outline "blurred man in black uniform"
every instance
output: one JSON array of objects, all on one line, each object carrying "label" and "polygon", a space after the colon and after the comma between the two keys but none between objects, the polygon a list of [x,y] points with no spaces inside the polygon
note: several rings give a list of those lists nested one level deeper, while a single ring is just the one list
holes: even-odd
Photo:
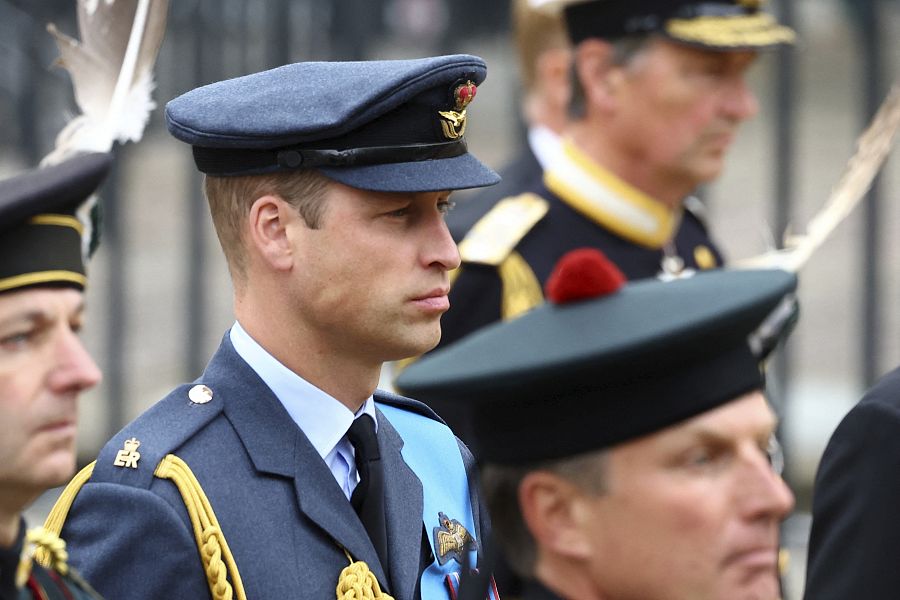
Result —
[{"label": "blurred man in black uniform", "polygon": [[[475,435],[483,454],[482,486],[492,518],[494,535],[510,564],[526,581],[524,600],[774,600],[780,596],[778,576],[778,524],[793,507],[793,496],[779,475],[775,417],[765,400],[758,353],[761,325],[790,296],[797,280],[785,271],[713,271],[667,282],[652,280],[628,283],[595,249],[573,251],[547,284],[550,303],[514,320],[479,332],[410,366],[400,377],[402,388],[428,398],[461,398],[473,405]],[[484,598],[484,589],[464,585],[462,599]]]},{"label": "blurred man in black uniform", "polygon": [[757,101],[745,84],[745,75],[761,48],[794,41],[794,33],[760,10],[761,1],[735,0],[549,0],[531,2],[561,9],[574,50],[574,120],[567,129],[560,159],[540,177],[535,168],[535,178],[502,201],[484,201],[479,219],[467,211],[462,228],[449,221],[460,242],[462,265],[451,290],[451,308],[442,319],[442,347],[491,322],[511,318],[543,302],[542,286],[556,261],[571,248],[587,246],[599,248],[631,279],[720,266],[723,260],[700,217],[691,208],[697,201],[688,197],[698,185],[716,178],[740,123],[757,113]]},{"label": "blurred man in black uniform", "polygon": [[[84,309],[83,290],[86,283],[82,238],[87,226],[75,214],[80,205],[95,192],[110,167],[109,154],[86,154],[0,182],[0,600],[32,598],[77,600],[100,597],[68,566],[64,542],[44,530],[27,531],[20,513],[44,491],[66,483],[75,469],[75,434],[79,393],[98,384],[101,374],[79,339]],[[43,552],[46,568],[32,559],[36,548]]]}]

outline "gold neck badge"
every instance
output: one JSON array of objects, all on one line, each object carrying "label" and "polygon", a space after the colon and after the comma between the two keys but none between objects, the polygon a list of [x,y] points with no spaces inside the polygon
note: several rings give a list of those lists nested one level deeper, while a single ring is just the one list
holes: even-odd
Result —
[{"label": "gold neck badge", "polygon": [[445,137],[452,140],[456,140],[463,137],[466,127],[466,108],[476,95],[477,89],[476,85],[471,81],[466,81],[466,83],[458,85],[455,89],[453,94],[455,102],[454,110],[448,111],[438,111],[438,114],[442,117],[441,124]]}]

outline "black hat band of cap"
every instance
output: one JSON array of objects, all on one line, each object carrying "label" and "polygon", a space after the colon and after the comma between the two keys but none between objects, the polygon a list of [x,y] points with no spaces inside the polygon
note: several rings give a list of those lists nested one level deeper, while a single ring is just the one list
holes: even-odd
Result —
[{"label": "black hat band of cap", "polygon": [[0,292],[39,285],[62,285],[83,289],[86,283],[85,268],[82,258],[82,237],[83,227],[74,215],[58,214],[41,214],[32,218],[22,226],[4,232],[0,241]]},{"label": "black hat band of cap", "polygon": [[[483,461],[510,465],[557,459],[606,448],[650,434],[712,409],[747,393],[764,388],[764,379],[757,360],[746,343],[735,347],[717,352],[713,357],[701,362],[689,362],[662,374],[650,373],[608,382],[603,373],[597,373],[595,385],[590,382],[559,392],[547,390],[539,397],[525,393],[513,403],[501,396],[478,407],[478,418],[474,420],[475,433],[479,439]],[[548,423],[556,431],[564,431],[566,435],[547,435]],[[533,440],[532,444],[524,444],[522,440]],[[534,419],[538,413],[546,418]]]},{"label": "black hat band of cap", "polygon": [[378,146],[343,149],[322,149],[299,147],[262,150],[193,147],[194,159],[199,171],[216,176],[226,176],[232,174],[260,174],[278,171],[306,168],[366,166],[380,164],[403,163],[452,158],[467,153],[467,144],[463,139],[457,141],[389,146]]}]

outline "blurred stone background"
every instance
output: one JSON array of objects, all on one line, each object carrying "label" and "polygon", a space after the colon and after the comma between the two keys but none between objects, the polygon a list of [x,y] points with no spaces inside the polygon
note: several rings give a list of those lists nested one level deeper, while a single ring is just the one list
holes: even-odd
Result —
[{"label": "blurred stone background", "polygon": [[[196,377],[232,321],[230,282],[211,227],[188,148],[166,134],[160,107],[173,97],[200,84],[301,60],[417,57],[437,53],[467,52],[486,58],[490,73],[470,111],[469,147],[488,164],[500,168],[521,141],[516,65],[508,37],[506,1],[500,0],[179,0],[171,2],[169,24],[157,67],[157,108],[142,143],[118,149],[117,169],[101,195],[106,211],[104,243],[91,266],[86,342],[105,372],[104,384],[83,398],[79,449],[82,463],[92,460],[103,441],[178,383]],[[730,259],[748,258],[769,248],[787,227],[800,232],[826,199],[854,150],[854,142],[897,75],[900,40],[900,4],[894,0],[782,0],[769,7],[795,26],[801,39],[796,48],[763,54],[750,77],[763,107],[759,116],[742,130],[721,179],[701,192],[711,212],[711,229]],[[801,321],[778,358],[771,396],[781,415],[789,481],[798,496],[797,512],[786,525],[785,538],[794,555],[786,598],[800,598],[812,481],[821,453],[833,428],[871,382],[900,363],[900,158],[895,151],[884,167],[876,190],[801,272]],[[51,66],[57,51],[44,25],[50,21],[75,36],[74,0],[0,0],[0,176],[35,165],[52,148],[54,136],[76,111],[67,73]],[[53,497],[52,492],[30,512],[32,525],[40,521]]]}]

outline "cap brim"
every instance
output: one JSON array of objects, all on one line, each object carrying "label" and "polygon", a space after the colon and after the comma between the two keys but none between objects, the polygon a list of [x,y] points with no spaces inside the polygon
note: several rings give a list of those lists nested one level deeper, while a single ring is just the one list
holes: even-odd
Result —
[{"label": "cap brim", "polygon": [[317,168],[321,173],[338,182],[359,189],[383,192],[425,192],[486,187],[500,182],[500,176],[469,153],[446,159],[335,168]]},{"label": "cap brim", "polygon": [[770,14],[759,13],[749,15],[705,16],[689,19],[671,19],[665,23],[664,34],[674,41],[716,50],[724,50],[761,49],[783,44],[793,44],[796,37],[794,30],[777,22]]}]

